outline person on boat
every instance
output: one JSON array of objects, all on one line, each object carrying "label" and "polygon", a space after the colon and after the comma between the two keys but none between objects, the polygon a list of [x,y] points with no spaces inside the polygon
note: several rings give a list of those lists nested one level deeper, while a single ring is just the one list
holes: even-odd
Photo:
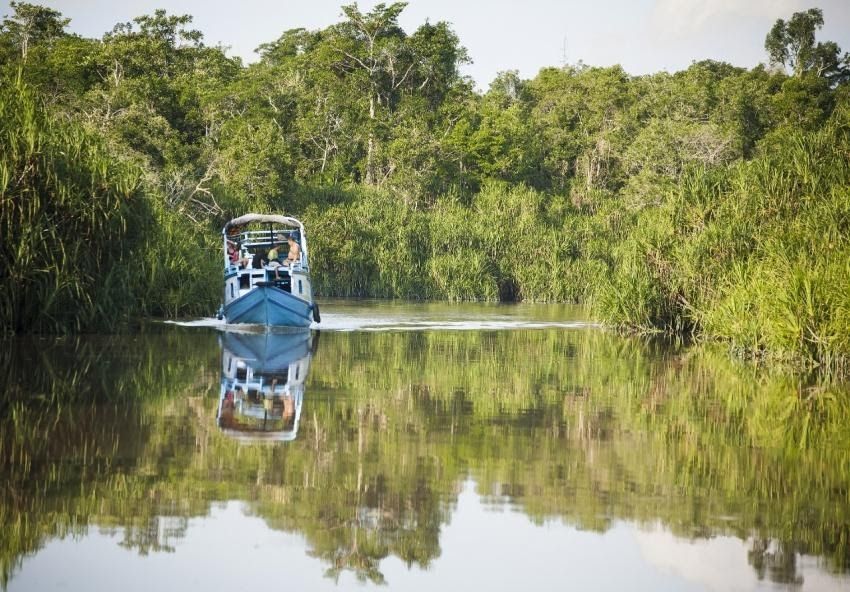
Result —
[{"label": "person on boat", "polygon": [[286,259],[283,263],[291,266],[295,263],[300,262],[301,257],[301,253],[300,246],[292,235],[288,235],[287,239],[289,247],[289,251]]},{"label": "person on boat", "polygon": [[[279,251],[279,245],[274,244],[267,254],[268,264],[267,262],[268,267],[274,269],[275,275],[275,279],[279,279],[279,269],[282,265],[278,258],[280,258]],[[276,240],[283,240],[283,235],[278,235]]]},{"label": "person on boat", "polygon": [[239,247],[235,242],[228,240],[227,245],[229,261],[233,264],[240,268],[246,268],[251,260],[249,257],[241,257]]},{"label": "person on boat", "polygon": [[240,255],[240,234],[243,228],[242,226],[232,226],[227,229],[227,247],[228,257],[231,263],[232,264],[247,267],[250,257],[246,257],[243,259]]}]

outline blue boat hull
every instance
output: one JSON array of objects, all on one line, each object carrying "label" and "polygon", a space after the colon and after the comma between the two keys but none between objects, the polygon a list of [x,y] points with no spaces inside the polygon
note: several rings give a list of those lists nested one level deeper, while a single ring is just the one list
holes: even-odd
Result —
[{"label": "blue boat hull", "polygon": [[240,333],[226,332],[222,334],[223,346],[231,355],[247,361],[254,371],[255,375],[274,374],[285,374],[291,364],[299,361],[309,355],[313,346],[313,337],[310,331],[296,330],[298,331],[251,333]]},{"label": "blue boat hull", "polygon": [[232,301],[224,307],[224,318],[228,324],[248,324],[285,327],[309,327],[312,320],[313,305],[273,285],[261,286],[256,287],[244,295]]}]

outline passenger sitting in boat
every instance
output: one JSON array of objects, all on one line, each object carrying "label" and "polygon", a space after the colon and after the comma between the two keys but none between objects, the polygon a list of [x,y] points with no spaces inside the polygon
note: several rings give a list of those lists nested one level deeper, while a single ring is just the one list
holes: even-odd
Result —
[{"label": "passenger sitting in boat", "polygon": [[[279,279],[279,273],[278,268],[282,265],[279,259],[279,245],[273,245],[272,249],[268,252],[267,256],[268,260],[268,267],[274,269],[275,273],[275,279]],[[278,234],[277,240],[283,240],[283,236]]]},{"label": "passenger sitting in boat", "polygon": [[252,263],[251,267],[254,269],[261,269],[265,263],[265,259],[262,253],[257,253],[252,256]]},{"label": "passenger sitting in boat", "polygon": [[295,241],[294,237],[290,235],[287,239],[289,246],[289,250],[287,258],[283,263],[291,266],[291,265],[300,261],[301,256],[300,247],[296,241]]},{"label": "passenger sitting in boat", "polygon": [[232,265],[236,265],[237,267],[242,268],[247,267],[250,261],[250,257],[241,257],[239,249],[236,243],[228,240],[227,246],[229,259]]}]

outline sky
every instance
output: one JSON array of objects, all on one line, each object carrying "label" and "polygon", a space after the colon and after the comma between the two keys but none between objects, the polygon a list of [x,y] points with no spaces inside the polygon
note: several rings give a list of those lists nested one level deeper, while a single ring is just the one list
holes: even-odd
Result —
[{"label": "sky", "polygon": [[[835,41],[846,51],[850,51],[850,0],[472,0],[411,0],[398,21],[409,34],[425,22],[449,22],[474,63],[462,67],[462,73],[471,76],[480,90],[485,90],[500,71],[517,70],[522,78],[533,78],[542,67],[582,63],[594,66],[622,65],[628,73],[638,75],[666,70],[672,72],[686,68],[694,61],[714,59],[749,68],[766,61],[763,39],[777,18],[789,18],[793,13],[816,6],[823,9],[825,24],[817,39]],[[99,38],[116,24],[164,7],[171,14],[189,14],[194,17],[193,26],[204,33],[205,44],[229,46],[229,55],[240,56],[247,64],[256,60],[255,47],[278,38],[283,31],[294,28],[321,29],[342,20],[340,6],[350,0],[97,0],[27,0],[57,9],[71,20],[69,30],[80,35]],[[365,0],[358,3],[364,13],[374,7],[375,1]],[[0,0],[0,15],[10,14],[8,0]]]}]

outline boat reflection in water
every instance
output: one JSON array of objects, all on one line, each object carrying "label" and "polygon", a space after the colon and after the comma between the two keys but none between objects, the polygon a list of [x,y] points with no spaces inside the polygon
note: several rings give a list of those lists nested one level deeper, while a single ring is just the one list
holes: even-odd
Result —
[{"label": "boat reflection in water", "polygon": [[312,355],[318,342],[318,336],[308,330],[288,333],[244,333],[226,332],[222,334],[222,374],[220,398],[217,416],[218,425],[224,433],[243,442],[290,441],[296,438],[303,400],[304,386]]}]

